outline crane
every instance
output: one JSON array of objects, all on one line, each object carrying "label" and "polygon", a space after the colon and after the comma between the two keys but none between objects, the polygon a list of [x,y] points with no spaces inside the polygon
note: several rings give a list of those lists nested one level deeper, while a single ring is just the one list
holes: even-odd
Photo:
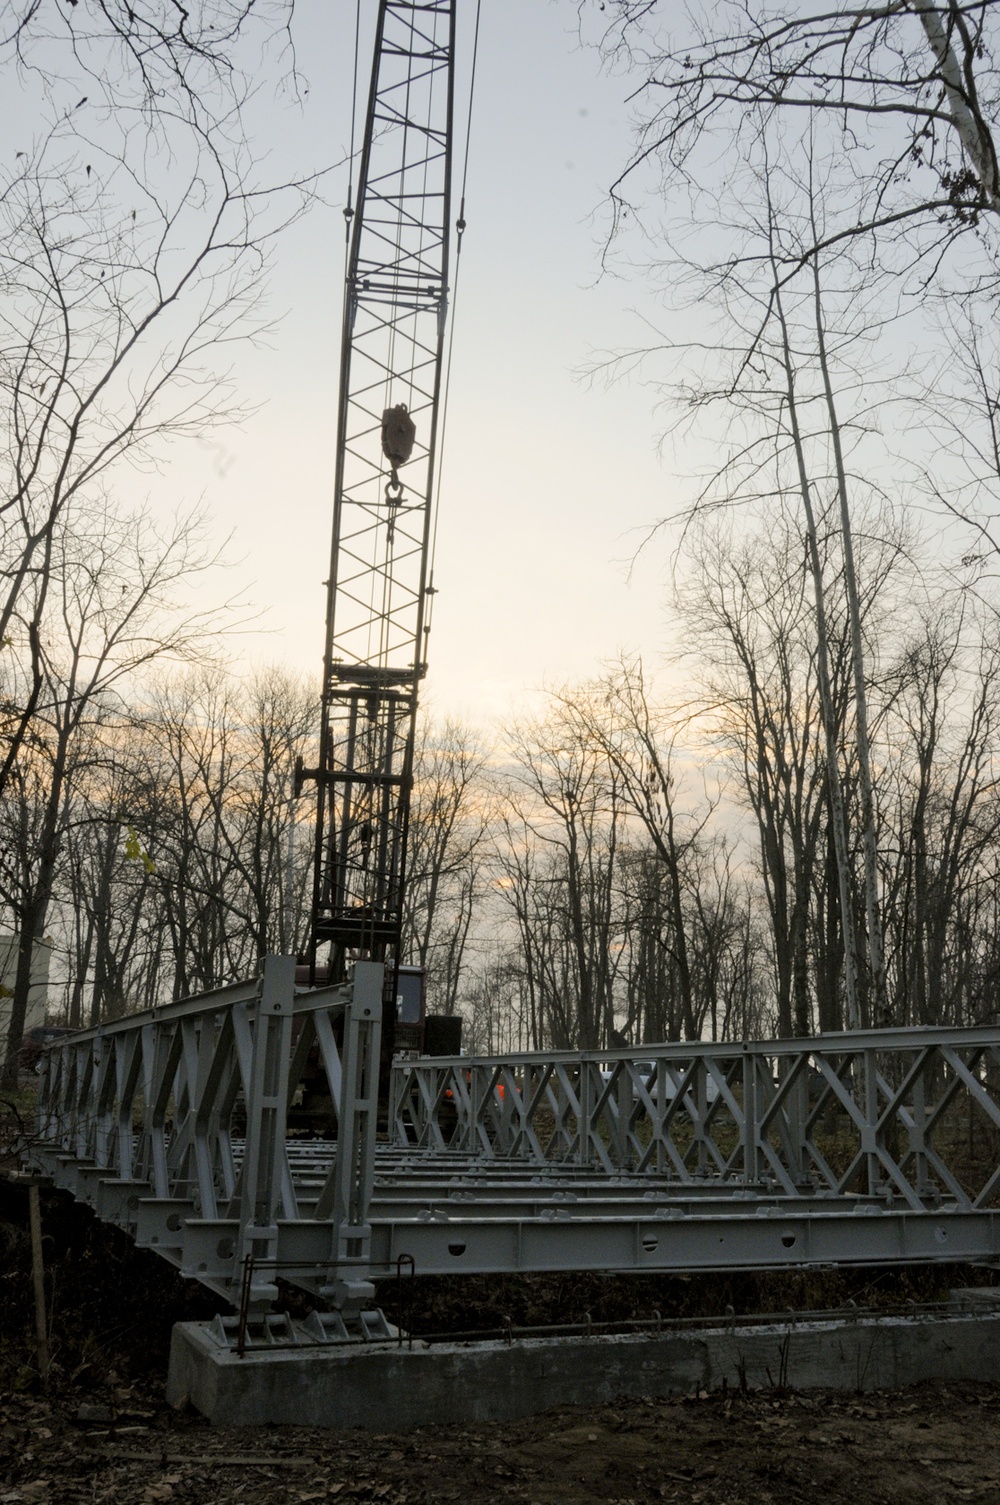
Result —
[{"label": "crane", "polygon": [[[340,982],[353,957],[385,962],[389,996],[394,998],[399,961],[418,696],[424,675],[433,589],[430,556],[449,283],[452,200],[455,0],[379,0],[372,70],[355,199],[345,209],[349,240],[342,334],[332,547],[328,581],[318,766],[298,769],[297,788],[307,779],[318,786],[308,962],[310,981]],[[390,1051],[395,1009],[386,1009]]]}]

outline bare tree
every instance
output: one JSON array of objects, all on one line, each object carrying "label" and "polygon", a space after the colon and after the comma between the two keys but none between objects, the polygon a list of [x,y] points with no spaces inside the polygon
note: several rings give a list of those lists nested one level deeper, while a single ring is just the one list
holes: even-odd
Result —
[{"label": "bare tree", "polygon": [[[68,1017],[78,1023],[88,1006],[91,1022],[213,986],[248,971],[269,951],[295,951],[306,919],[312,808],[307,800],[292,801],[296,757],[308,752],[315,698],[294,676],[274,668],[258,671],[242,684],[213,666],[134,689],[135,704],[102,732],[101,761],[94,779],[75,795],[60,878],[55,932],[69,955]],[[295,827],[309,827],[305,840],[293,840]]]},{"label": "bare tree", "polygon": [[964,916],[987,913],[996,879],[995,848],[1000,829],[995,735],[1000,705],[1000,661],[989,624],[985,635],[962,600],[940,606],[933,617],[920,622],[896,664],[890,725],[883,753],[886,815],[892,834],[883,844],[885,909],[892,935],[893,1014],[899,1023],[962,1023],[976,1015],[976,954],[993,926],[988,921],[973,942]]},{"label": "bare tree", "polygon": [[[778,1033],[810,1033],[808,938],[809,897],[826,807],[824,744],[817,678],[814,624],[801,568],[802,544],[798,531],[785,520],[780,532],[772,526],[767,537],[737,542],[728,530],[692,536],[693,568],[678,597],[678,610],[693,650],[702,657],[702,678],[709,730],[735,756],[738,779],[756,823],[763,883],[773,937]],[[843,715],[843,679],[835,693]]]},{"label": "bare tree", "polygon": [[704,795],[694,802],[678,783],[678,768],[694,751],[691,742],[680,752],[676,741],[691,719],[656,704],[639,660],[625,658],[595,682],[550,693],[548,713],[518,728],[514,745],[518,768],[504,778],[503,806],[494,836],[497,907],[492,931],[497,944],[467,995],[475,1018],[496,1034],[500,1005],[486,995],[491,984],[517,1013],[515,1034],[534,1048],[571,1047],[589,1039],[591,1047],[640,1040],[727,1038],[730,1031],[761,1030],[768,1011],[767,964],[748,889],[724,832],[707,833],[717,802]]},{"label": "bare tree", "polygon": [[[659,362],[673,358],[676,372],[661,385],[676,412],[716,422],[722,457],[686,514],[688,518],[720,509],[753,511],[798,496],[815,612],[815,672],[828,790],[832,878],[836,878],[847,1022],[861,1022],[853,900],[852,825],[860,833],[865,903],[859,930],[867,939],[867,990],[873,1020],[887,1013],[879,891],[876,803],[872,766],[863,598],[873,599],[875,584],[858,578],[853,510],[869,515],[879,486],[877,466],[886,464],[878,423],[896,397],[894,373],[871,358],[869,330],[889,289],[888,278],[865,268],[851,237],[834,252],[826,230],[844,219],[836,191],[842,187],[842,167],[818,160],[812,130],[786,138],[761,106],[745,124],[751,152],[737,183],[712,200],[727,205],[731,251],[702,264],[695,260],[679,268],[692,293],[700,293],[718,332],[716,338],[661,346]],[[838,702],[832,633],[846,617],[850,700]],[[805,913],[809,880],[802,871],[795,916]],[[847,765],[852,771],[856,796],[853,810],[844,794]],[[799,988],[798,1016],[805,1023],[805,996]]]},{"label": "bare tree", "polygon": [[133,717],[119,714],[103,714],[96,732],[98,742],[92,767],[72,780],[60,860],[48,925],[65,957],[67,1023],[76,1028],[156,1003],[161,997],[164,952],[155,887],[155,864],[135,833],[148,810],[148,771],[143,767],[142,742]]},{"label": "bare tree", "polygon": [[749,122],[761,112],[786,119],[793,132],[805,115],[854,163],[857,208],[839,235],[890,235],[902,227],[937,246],[980,219],[1000,213],[1000,175],[997,152],[998,67],[996,57],[1000,18],[996,0],[922,0],[813,8],[699,1],[680,19],[675,8],[649,0],[601,0],[604,54],[635,69],[643,80],[636,93],[647,105],[634,154],[611,190],[617,219],[626,206],[626,185],[647,163],[659,163],[667,186],[698,184],[705,159],[722,138],[739,154]]},{"label": "bare tree", "polygon": [[[45,612],[55,536],[61,516],[107,483],[113,467],[152,465],[168,440],[198,436],[243,411],[214,361],[228,343],[259,331],[264,247],[269,231],[265,201],[197,134],[172,158],[162,183],[143,181],[128,160],[96,152],[89,162],[56,130],[0,184],[0,459],[0,635],[20,657],[21,700],[6,706],[0,794],[37,707],[44,676],[39,631]],[[16,644],[9,630],[16,615],[22,626]]]},{"label": "bare tree", "polygon": [[614,1020],[618,956],[612,945],[615,935],[615,874],[622,815],[619,781],[602,756],[581,734],[575,718],[556,702],[549,715],[526,720],[509,731],[513,767],[504,792],[499,845],[500,895],[514,907],[522,941],[531,956],[532,988],[540,994],[535,1009],[544,1012],[559,1045],[597,1048],[606,1041]]},{"label": "bare tree", "polygon": [[537,1034],[530,1017],[530,1003],[525,991],[524,959],[516,948],[508,950],[500,943],[489,949],[480,959],[467,991],[466,1019],[472,1051],[492,1054],[526,1050],[541,1050],[549,1043],[546,1037]]},{"label": "bare tree", "polygon": [[941,306],[941,346],[931,369],[916,385],[911,437],[921,430],[932,434],[930,453],[919,467],[919,485],[938,510],[966,526],[968,541],[957,560],[962,586],[977,593],[982,601],[992,601],[990,582],[996,578],[1000,544],[1000,347],[993,308],[974,292],[965,296],[948,298]]},{"label": "bare tree", "polygon": [[[662,247],[707,237],[706,284],[714,288],[729,273],[749,283],[757,270],[756,315],[762,326],[774,316],[773,299],[803,276],[825,281],[831,262],[851,263],[856,285],[879,289],[869,314],[868,328],[897,324],[911,354],[887,388],[898,432],[883,446],[896,474],[924,469],[923,485],[945,511],[974,532],[967,556],[996,548],[997,498],[988,402],[997,390],[997,359],[992,349],[1000,179],[997,150],[1000,125],[999,0],[919,0],[822,8],[698,0],[682,14],[660,0],[611,0],[600,4],[595,38],[609,60],[639,76],[636,150],[612,188],[613,234],[655,205],[654,245]],[[757,182],[782,176],[810,185],[815,209],[817,165],[831,181],[820,213],[800,216],[794,232],[774,238],[768,252],[739,233],[739,204],[755,201]],[[928,410],[942,417],[952,453],[971,469],[965,485],[932,445],[922,468],[914,452],[923,449]],[[877,864],[866,841],[867,932],[877,990],[881,968],[873,875]],[[831,333],[819,362],[841,365],[837,323],[827,285],[815,338]],[[832,438],[853,428],[844,386],[835,379],[828,387]],[[864,766],[863,672],[858,658],[856,694],[862,782],[870,782]],[[973,435],[957,412],[971,396],[980,410]],[[844,513],[853,478],[835,454]],[[943,350],[931,309],[954,328]],[[964,393],[956,394],[955,367],[970,367]],[[754,362],[754,340],[737,340],[742,356]],[[844,528],[848,591],[851,587],[849,528]],[[871,799],[861,788],[869,836]],[[580,0],[584,18],[599,8]],[[656,253],[650,271],[664,278]]]},{"label": "bare tree", "polygon": [[706,1020],[712,1040],[762,1038],[774,1033],[774,1022],[769,1010],[770,990],[767,985],[768,959],[756,912],[758,907],[748,876],[740,871],[742,865],[726,835],[721,833],[694,855],[698,860],[690,885],[693,984],[703,1022],[702,1035]]},{"label": "bare tree", "polygon": [[0,67],[6,66],[8,86],[19,87],[25,111],[60,120],[73,113],[80,128],[80,110],[86,105],[88,124],[97,124],[103,135],[137,133],[158,143],[176,143],[178,135],[193,127],[218,151],[227,152],[245,142],[245,112],[263,78],[270,76],[276,92],[297,84],[291,29],[295,0],[200,0],[193,6],[166,0],[72,0],[66,5],[48,5],[35,0],[0,0]]},{"label": "bare tree", "polygon": [[491,800],[485,776],[487,755],[472,729],[448,719],[441,727],[424,722],[415,757],[414,789],[410,806],[406,885],[404,891],[403,958],[427,969],[429,992],[435,1012],[456,1013],[469,933],[486,884],[486,859],[491,820]]},{"label": "bare tree", "polygon": [[[314,818],[308,796],[299,807],[293,800],[295,760],[304,753],[314,725],[315,701],[307,687],[288,673],[274,668],[256,673],[231,693],[229,706],[222,702],[223,713],[233,722],[226,780],[208,784],[214,817],[212,827],[221,862],[226,866],[226,889],[232,894],[228,908],[237,916],[254,960],[272,951],[295,953],[305,944],[305,848],[300,846],[297,861],[294,837],[296,826]],[[241,956],[232,963],[245,968],[246,960]]]},{"label": "bare tree", "polygon": [[652,704],[641,659],[624,657],[589,695],[564,698],[567,713],[578,722],[583,738],[590,742],[607,764],[623,805],[636,816],[665,871],[669,899],[670,945],[680,991],[681,1021],[685,1039],[699,1039],[702,1021],[696,1015],[685,913],[686,865],[713,811],[710,800],[696,818],[684,821],[682,831],[677,809],[677,779],[674,769],[676,739],[684,719],[674,719]]},{"label": "bare tree", "polygon": [[158,686],[135,719],[147,770],[147,788],[133,825],[155,864],[154,890],[162,935],[170,939],[163,958],[172,971],[164,991],[175,998],[218,985],[227,977],[243,974],[270,950],[295,951],[304,938],[309,842],[294,839],[298,825],[311,829],[312,803],[293,800],[295,759],[307,752],[315,699],[295,677],[276,669],[258,672],[241,685],[227,672],[215,668],[181,678],[173,675]]},{"label": "bare tree", "polygon": [[[164,532],[144,514],[119,514],[106,502],[89,506],[77,516],[65,510],[53,538],[48,571],[36,588],[45,597],[42,609],[31,599],[23,616],[37,627],[42,693],[37,697],[30,736],[13,766],[11,794],[0,807],[9,826],[0,869],[0,893],[15,916],[20,940],[3,1077],[5,1087],[16,1083],[17,1055],[24,1026],[34,945],[44,936],[68,823],[73,817],[73,788],[99,765],[101,724],[111,711],[120,711],[129,681],[157,658],[182,658],[202,650],[225,620],[223,609],[189,610],[177,598],[192,579],[217,564],[216,552],[205,544],[199,519],[188,515]],[[26,622],[17,614],[13,630],[24,629]]]}]

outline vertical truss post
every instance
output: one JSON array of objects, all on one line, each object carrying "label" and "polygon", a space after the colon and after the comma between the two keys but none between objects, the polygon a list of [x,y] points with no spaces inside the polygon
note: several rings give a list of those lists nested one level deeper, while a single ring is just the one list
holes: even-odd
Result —
[{"label": "vertical truss post", "polygon": [[379,1059],[385,967],[381,963],[359,962],[355,965],[350,998],[345,1009],[340,1106],[338,1120],[337,1155],[332,1186],[333,1249],[336,1277],[330,1293],[343,1310],[369,1302],[375,1290],[368,1276],[371,1238],[370,1207],[373,1193],[378,1102]]},{"label": "vertical truss post", "polygon": [[166,1152],[166,1134],[165,1121],[171,1081],[168,1077],[167,1068],[170,1056],[171,1031],[154,1019],[142,1027],[143,1072],[145,1111],[143,1144],[144,1152],[143,1164],[149,1163],[143,1174],[150,1176],[156,1197],[166,1198],[169,1194],[169,1181]]},{"label": "vertical truss post", "polygon": [[114,1125],[113,1105],[115,1080],[114,1076],[115,1054],[114,1041],[103,1039],[103,1029],[99,1032],[100,1044],[95,1054],[96,1063],[94,1093],[94,1159],[97,1164],[104,1165],[108,1163],[109,1152],[113,1141]]},{"label": "vertical truss post", "polygon": [[117,1087],[118,1095],[118,1151],[120,1174],[123,1179],[132,1180],[135,1173],[135,1131],[133,1115],[133,1102],[141,1064],[140,1037],[133,1031],[121,1041],[118,1053],[119,1070]]},{"label": "vertical truss post", "polygon": [[74,1154],[83,1161],[90,1157],[93,1149],[93,1134],[96,1117],[95,1110],[95,1080],[100,1064],[102,1053],[102,1042],[100,1032],[90,1051],[77,1053],[75,1064],[76,1069],[74,1081],[74,1106],[76,1115],[74,1127]]},{"label": "vertical truss post", "polygon": [[908,1125],[909,1147],[914,1159],[914,1180],[919,1197],[924,1200],[933,1200],[935,1189],[928,1160],[926,1131],[927,1121],[927,1095],[926,1068],[923,1067],[913,1081],[912,1094],[912,1114]]},{"label": "vertical truss post", "polygon": [[406,1124],[406,1101],[410,1078],[400,1069],[393,1069],[390,1075],[389,1091],[388,1123],[390,1140],[396,1143],[407,1143],[409,1137]]},{"label": "vertical truss post", "polygon": [[453,41],[456,0],[380,0],[373,67],[355,205],[347,210],[352,226],[343,322],[334,505],[318,768],[299,770],[318,785],[311,952],[314,977],[319,948],[329,947],[329,981],[342,981],[352,957],[398,962],[418,687],[424,675],[432,582],[428,574],[443,349],[448,298],[453,100]]},{"label": "vertical truss post", "polygon": [[619,1070],[616,1091],[617,1101],[615,1105],[616,1112],[611,1111],[611,1103],[608,1104],[610,1120],[609,1150],[616,1165],[623,1169],[627,1166],[629,1157],[628,1132],[634,1095],[631,1071],[626,1068]]},{"label": "vertical truss post", "polygon": [[[254,1012],[253,1041],[249,1079],[244,1088],[247,1124],[239,1212],[240,1231],[237,1249],[237,1263],[251,1256],[255,1263],[277,1258],[278,1230],[276,1224],[282,1190],[286,1152],[285,1137],[295,970],[295,956],[269,956],[264,959],[259,994]],[[273,1300],[277,1289],[265,1277],[255,1282],[249,1296],[254,1303]]]},{"label": "vertical truss post", "polygon": [[578,1080],[579,1104],[578,1145],[576,1159],[580,1165],[589,1165],[592,1160],[592,1145],[594,1130],[592,1119],[594,1083],[592,1079],[595,1071],[587,1061],[581,1061]]},{"label": "vertical truss post", "polygon": [[743,1155],[742,1171],[744,1184],[755,1184],[761,1179],[762,1157],[760,1141],[760,1104],[758,1098],[758,1057],[748,1051],[745,1045],[742,1061],[743,1095],[742,1149]]},{"label": "vertical truss post", "polygon": [[877,1052],[869,1047],[861,1052],[855,1066],[861,1066],[863,1099],[863,1125],[861,1133],[862,1146],[867,1168],[867,1187],[869,1195],[876,1195],[881,1188],[882,1176],[879,1153],[879,1126],[878,1069]]},{"label": "vertical truss post", "polygon": [[804,1067],[796,1070],[785,1100],[788,1148],[786,1152],[789,1170],[796,1185],[801,1187],[808,1183],[808,1170],[804,1156],[806,1128],[808,1116],[808,1080],[806,1071]]},{"label": "vertical truss post", "polygon": [[694,1062],[693,1081],[690,1090],[691,1107],[690,1111],[694,1127],[694,1143],[696,1150],[696,1174],[700,1177],[709,1177],[711,1169],[711,1163],[708,1145],[707,1118],[708,1110],[707,1079],[703,1061],[697,1058]]}]

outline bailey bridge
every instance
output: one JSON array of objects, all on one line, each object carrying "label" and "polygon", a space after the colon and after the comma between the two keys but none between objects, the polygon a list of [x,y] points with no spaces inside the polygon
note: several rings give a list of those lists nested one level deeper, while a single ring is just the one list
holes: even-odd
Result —
[{"label": "bailey bridge", "polygon": [[[275,1294],[276,1275],[324,1299],[330,1331],[375,1307],[372,1288],[404,1267],[420,1274],[549,1271],[666,1272],[937,1261],[995,1262],[1000,1248],[1000,1028],[915,1028],[832,1035],[797,1041],[644,1045],[638,1050],[399,1060],[393,1066],[387,1129],[379,1129],[377,1096],[383,967],[359,962],[347,986],[298,990],[292,957],[267,957],[257,979],[78,1032],[48,1049],[41,1075],[38,1126],[27,1156],[52,1182],[245,1312],[262,1313]],[[329,1138],[295,1138],[286,1121],[307,1070],[319,1057],[332,1097]]]},{"label": "bailey bridge", "polygon": [[[301,1419],[368,1424],[387,1385],[409,1396],[410,1415],[480,1415],[461,1364],[443,1402],[434,1387],[371,1370],[368,1392],[353,1369],[329,1402],[316,1400],[315,1371],[305,1370],[277,1396],[274,1374],[250,1386],[248,1365],[223,1374],[224,1361],[299,1353],[372,1353],[402,1340],[378,1307],[378,1282],[402,1276],[570,1270],[655,1273],[966,1261],[991,1267],[1000,1253],[1000,1027],[885,1029],[794,1040],[659,1044],[637,1049],[395,1061],[387,1125],[378,1102],[383,965],[358,962],[346,986],[297,989],[293,957],[270,956],[254,980],[74,1033],[46,1050],[39,1087],[38,1125],[26,1146],[26,1165],[232,1304],[237,1312],[175,1341],[170,1384],[217,1419]],[[329,1110],[322,1135],[295,1133],[295,1104],[321,1066]],[[306,1321],[273,1312],[279,1278],[319,1299]],[[909,1355],[900,1373],[953,1373],[951,1326],[929,1371]],[[563,1359],[563,1398],[575,1398],[591,1357]],[[990,1336],[979,1367],[1000,1363],[1000,1314],[975,1329]],[[662,1344],[634,1375],[618,1373],[620,1388],[652,1385],[648,1365],[666,1363]],[[538,1404],[552,1404],[554,1369],[549,1358],[539,1370]],[[508,1388],[509,1407],[529,1407],[520,1378]],[[608,1386],[607,1355],[597,1369]]]}]

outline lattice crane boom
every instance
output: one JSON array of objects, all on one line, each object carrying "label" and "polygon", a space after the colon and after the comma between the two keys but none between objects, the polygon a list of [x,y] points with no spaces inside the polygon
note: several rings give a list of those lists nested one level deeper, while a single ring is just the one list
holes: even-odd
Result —
[{"label": "lattice crane boom", "polygon": [[323,678],[319,766],[301,772],[318,784],[310,956],[313,975],[327,946],[330,980],[341,978],[352,955],[387,961],[390,971],[398,961],[418,690],[426,668],[431,527],[448,293],[454,93],[453,56],[456,0],[379,0],[373,67],[351,228],[342,339],[333,526]]}]

